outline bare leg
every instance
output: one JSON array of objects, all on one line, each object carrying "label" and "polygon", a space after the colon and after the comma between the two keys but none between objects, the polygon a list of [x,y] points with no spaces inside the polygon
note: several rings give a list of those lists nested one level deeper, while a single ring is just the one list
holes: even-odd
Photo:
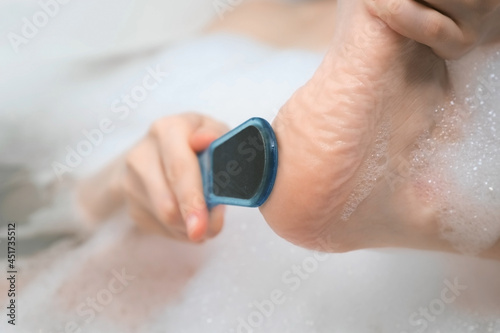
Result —
[{"label": "bare leg", "polygon": [[225,13],[223,19],[217,19],[208,27],[207,32],[223,31],[245,35],[277,47],[306,49],[324,51],[331,40],[335,28],[334,15],[336,4],[336,0],[320,1],[311,1],[296,3],[283,3],[266,0],[256,0],[254,1],[243,1],[234,11]]}]

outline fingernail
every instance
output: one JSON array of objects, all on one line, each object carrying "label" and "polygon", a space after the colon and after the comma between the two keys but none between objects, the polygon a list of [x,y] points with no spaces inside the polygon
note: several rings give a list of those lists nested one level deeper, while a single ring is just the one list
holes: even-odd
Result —
[{"label": "fingernail", "polygon": [[186,220],[186,228],[187,226],[188,235],[193,235],[193,233],[195,233],[199,219],[197,215],[193,213],[189,215],[188,216]]}]

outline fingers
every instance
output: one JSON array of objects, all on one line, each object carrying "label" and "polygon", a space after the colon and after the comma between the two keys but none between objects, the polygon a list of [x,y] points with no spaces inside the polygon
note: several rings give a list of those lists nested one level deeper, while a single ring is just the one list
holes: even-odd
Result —
[{"label": "fingers", "polygon": [[178,229],[166,228],[160,224],[158,222],[155,216],[151,214],[150,210],[140,205],[136,202],[132,202],[129,206],[128,212],[132,219],[136,222],[136,226],[141,230],[148,233],[160,234],[166,236],[170,238],[179,240],[184,241],[188,239],[186,232],[183,230]]},{"label": "fingers", "polygon": [[225,212],[226,210],[225,206],[215,206],[210,212],[210,217],[208,229],[207,233],[207,237],[213,238],[214,237],[219,234],[223,226]]},{"label": "fingers", "polygon": [[424,0],[420,1],[448,14],[448,16],[456,18],[461,20],[467,17],[483,17],[485,14],[493,12],[500,4],[500,0]]},{"label": "fingers", "polygon": [[464,38],[459,51],[463,54],[477,45],[490,43],[500,40],[500,0],[425,0],[425,3],[437,9],[455,21],[462,31]]},{"label": "fingers", "polygon": [[201,176],[196,155],[191,150],[191,148],[186,140],[177,140],[180,138],[188,138],[197,124],[190,124],[178,121],[173,123],[168,132],[156,132],[162,157],[164,170],[167,181],[173,192],[180,209],[181,215],[186,224],[190,239],[197,241],[204,236],[206,232],[208,224],[208,212],[204,201]]},{"label": "fingers", "polygon": [[447,16],[434,9],[414,0],[365,0],[369,9],[373,14],[378,16],[395,31],[408,38],[415,40],[432,48],[437,55],[446,59],[452,59],[457,58],[465,53],[472,47],[473,39],[465,36],[460,26]]},{"label": "fingers", "polygon": [[171,190],[176,201],[183,221],[185,222],[189,238],[194,241],[198,241],[204,238],[207,233],[209,222],[209,213],[205,203],[204,199],[201,175],[197,157],[195,152],[191,146],[191,139],[196,132],[203,132],[212,129],[212,133],[217,130],[217,126],[206,118],[199,115],[192,114],[188,114],[181,117],[167,118],[163,121],[158,122],[153,128],[151,132],[153,137],[157,140],[164,172],[168,185]]},{"label": "fingers", "polygon": [[193,151],[198,152],[202,151],[208,147],[213,141],[221,136],[226,133],[229,129],[225,124],[208,119],[204,119],[201,126],[194,132],[190,139],[190,145]]},{"label": "fingers", "polygon": [[216,207],[209,213],[204,200],[203,190],[200,170],[196,153],[203,150],[215,139],[227,131],[226,126],[210,118],[195,114],[185,114],[177,116],[162,118],[152,126],[149,134],[133,149],[126,156],[126,171],[122,177],[121,186],[127,202],[130,214],[139,226],[150,231],[161,233],[173,238],[198,242],[208,237],[212,237],[218,234],[222,228],[224,211],[224,207]]},{"label": "fingers", "polygon": [[128,194],[128,197],[145,207],[149,208],[159,222],[167,227],[183,226],[175,198],[168,186],[159,154],[159,149],[156,143],[149,138],[145,138],[127,157],[127,177],[124,182],[125,190]]}]

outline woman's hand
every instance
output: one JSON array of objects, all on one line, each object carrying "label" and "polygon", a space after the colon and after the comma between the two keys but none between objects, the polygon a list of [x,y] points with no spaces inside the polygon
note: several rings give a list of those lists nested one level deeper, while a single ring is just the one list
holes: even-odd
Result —
[{"label": "woman's hand", "polygon": [[84,213],[92,220],[103,220],[117,208],[125,204],[130,215],[141,229],[157,232],[176,239],[197,242],[216,235],[221,229],[223,224],[224,206],[215,207],[209,213],[204,199],[201,174],[196,153],[208,147],[211,142],[225,133],[228,129],[225,125],[206,116],[193,113],[188,113],[163,118],[158,120],[152,125],[148,134],[124,156],[116,160],[98,174],[80,184],[79,197]]},{"label": "woman's hand", "polygon": [[493,42],[500,41],[500,0],[479,0],[475,1],[463,0],[427,0],[423,1],[409,0],[365,0],[370,12],[381,19],[397,32],[411,39],[415,40],[432,48],[436,54],[445,59],[458,59],[476,46]]},{"label": "woman's hand", "polygon": [[160,119],[153,124],[147,136],[132,149],[126,156],[126,168],[121,183],[123,191],[130,215],[140,227],[163,233],[173,238],[184,240],[199,241],[215,235],[221,230],[223,222],[223,207],[217,207],[209,213],[204,199],[201,174],[196,153],[208,147],[211,142],[227,131],[226,126],[208,117],[193,113],[189,113]]}]

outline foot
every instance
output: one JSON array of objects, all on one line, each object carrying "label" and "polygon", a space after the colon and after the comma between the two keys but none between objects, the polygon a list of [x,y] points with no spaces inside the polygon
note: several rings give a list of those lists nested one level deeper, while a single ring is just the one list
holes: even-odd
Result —
[{"label": "foot", "polygon": [[420,136],[432,130],[436,120],[434,110],[446,102],[449,96],[446,65],[426,47],[401,37],[368,13],[361,1],[339,1],[337,11],[337,30],[331,46],[322,64],[309,82],[295,93],[282,109],[273,124],[279,143],[280,162],[275,186],[270,197],[261,210],[268,223],[279,235],[300,246],[319,250],[339,252],[365,248],[395,246],[447,250],[451,247],[439,238],[436,211],[423,197],[418,186],[408,174],[411,155]]}]

